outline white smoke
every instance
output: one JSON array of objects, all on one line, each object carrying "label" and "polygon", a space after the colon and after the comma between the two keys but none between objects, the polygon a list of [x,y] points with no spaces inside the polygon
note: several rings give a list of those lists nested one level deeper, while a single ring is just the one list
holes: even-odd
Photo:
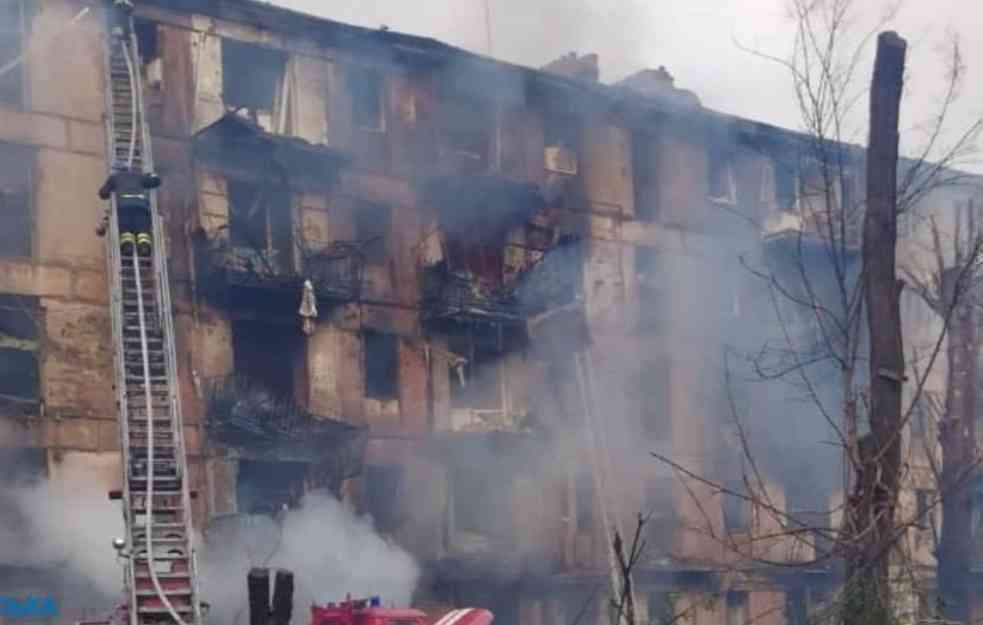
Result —
[{"label": "white smoke", "polygon": [[[0,489],[0,562],[13,566],[45,569],[60,588],[47,590],[56,593],[72,593],[71,606],[63,607],[72,611],[110,609],[112,600],[120,595],[122,587],[122,567],[116,560],[111,543],[112,537],[123,536],[123,524],[119,508],[108,500],[105,490],[85,475],[76,474],[56,481],[46,480],[34,483],[6,484]],[[25,580],[10,580],[15,584]]]},{"label": "white smoke", "polygon": [[242,625],[248,621],[246,574],[252,566],[261,566],[290,569],[294,574],[294,617],[299,623],[307,619],[303,613],[312,602],[324,603],[341,599],[348,593],[357,596],[381,595],[386,604],[408,605],[419,577],[419,568],[409,553],[377,534],[368,519],[355,516],[349,509],[331,497],[311,494],[305,497],[298,509],[285,512],[281,518],[275,520],[266,516],[238,516],[214,523],[207,532],[207,542],[201,549],[202,595],[211,605],[209,621],[214,625]]}]

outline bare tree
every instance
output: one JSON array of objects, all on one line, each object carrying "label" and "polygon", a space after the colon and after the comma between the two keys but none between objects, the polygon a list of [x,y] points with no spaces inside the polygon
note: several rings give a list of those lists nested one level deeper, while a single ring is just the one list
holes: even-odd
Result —
[{"label": "bare tree", "polygon": [[[865,159],[881,159],[873,150],[869,155],[850,145],[855,106],[870,92],[859,80],[874,36],[893,18],[895,6],[870,28],[857,34],[853,0],[791,0],[790,9],[797,26],[794,54],[788,59],[759,54],[783,65],[791,75],[805,131],[792,152],[777,155],[778,166],[791,168],[797,185],[795,207],[780,216],[785,267],[748,267],[767,284],[781,336],[765,345],[750,358],[759,379],[794,383],[826,423],[843,452],[843,489],[851,494],[840,511],[848,522],[838,535],[825,532],[832,549],[813,558],[813,562],[838,556],[849,564],[839,617],[845,624],[888,619],[892,612],[891,578],[899,553],[897,547],[912,521],[899,519],[897,500],[903,485],[901,445],[906,427],[942,347],[948,324],[943,324],[932,349],[912,380],[905,375],[898,306],[901,287],[894,272],[895,220],[938,188],[959,182],[963,176],[950,168],[971,148],[982,124],[974,122],[950,145],[942,145],[942,130],[958,94],[962,71],[958,42],[953,42],[947,88],[940,113],[931,121],[924,145],[889,174],[866,175],[879,209],[855,193]],[[737,492],[715,484],[719,492],[744,499],[777,522],[783,534],[805,540],[806,534],[824,531],[792,515],[771,500],[736,410],[734,415],[745,461],[744,490]],[[816,372],[819,367],[833,368],[839,376],[836,388],[828,394]],[[978,254],[970,245],[950,267],[958,271],[976,263]],[[950,302],[957,302],[969,287],[965,282],[952,286]],[[895,109],[893,130],[879,131],[894,137],[894,159],[898,152],[897,114]],[[955,487],[950,481],[938,489],[942,503]],[[909,404],[901,406],[902,383],[909,382]],[[864,256],[861,267],[861,227],[866,221]]]},{"label": "bare tree", "polygon": [[930,252],[935,266],[928,272],[913,266],[904,269],[906,278],[914,290],[950,330],[946,350],[946,375],[943,405],[917,415],[923,419],[937,413],[941,461],[941,467],[934,461],[935,451],[924,441],[924,454],[929,460],[940,491],[948,495],[942,499],[942,525],[937,548],[937,577],[942,615],[951,620],[965,622],[969,620],[969,585],[972,544],[971,522],[972,500],[968,482],[979,461],[976,445],[976,398],[977,362],[980,352],[979,284],[983,276],[979,260],[983,246],[983,234],[978,227],[975,207],[971,198],[966,205],[955,207],[955,222],[951,237],[946,237],[934,216],[928,218],[931,237]]}]

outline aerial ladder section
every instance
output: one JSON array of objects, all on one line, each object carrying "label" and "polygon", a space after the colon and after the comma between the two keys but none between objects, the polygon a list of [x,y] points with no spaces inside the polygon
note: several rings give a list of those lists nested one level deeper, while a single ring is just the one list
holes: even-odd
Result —
[{"label": "aerial ladder section", "polygon": [[130,625],[202,625],[192,530],[188,473],[178,392],[173,324],[164,230],[157,205],[156,186],[149,131],[144,114],[140,56],[133,27],[132,4],[127,0],[112,0],[108,3],[109,33],[106,42],[106,114],[108,180],[99,195],[108,201],[107,217],[99,231],[106,236],[117,398],[123,467],[122,502],[126,535],[125,544],[116,545],[126,557],[125,586],[127,601],[121,608]]}]

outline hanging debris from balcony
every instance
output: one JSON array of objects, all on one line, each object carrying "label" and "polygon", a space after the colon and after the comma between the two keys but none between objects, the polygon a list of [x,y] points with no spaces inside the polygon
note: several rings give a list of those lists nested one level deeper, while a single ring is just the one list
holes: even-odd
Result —
[{"label": "hanging debris from balcony", "polygon": [[318,315],[315,293],[313,285],[309,279],[305,279],[303,286],[300,307],[298,312],[302,319],[302,329],[305,334],[309,336],[314,333],[315,325],[315,321]]}]

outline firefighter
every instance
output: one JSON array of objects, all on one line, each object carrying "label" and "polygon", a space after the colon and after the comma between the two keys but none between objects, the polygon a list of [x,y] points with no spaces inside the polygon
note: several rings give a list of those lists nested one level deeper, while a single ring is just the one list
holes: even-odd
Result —
[{"label": "firefighter", "polygon": [[[120,236],[120,245],[124,252],[135,247],[140,255],[148,256],[152,246],[152,220],[149,190],[158,188],[162,180],[155,174],[142,172],[128,168],[116,168],[115,172],[109,176],[98,192],[100,198],[107,201],[114,193],[116,198]],[[108,228],[109,209],[97,229],[97,234],[102,237]]]},{"label": "firefighter", "polygon": [[110,22],[111,28],[110,32],[114,35],[120,37],[128,37],[131,33],[130,27],[132,14],[134,8],[131,0],[112,0],[110,10]]}]

